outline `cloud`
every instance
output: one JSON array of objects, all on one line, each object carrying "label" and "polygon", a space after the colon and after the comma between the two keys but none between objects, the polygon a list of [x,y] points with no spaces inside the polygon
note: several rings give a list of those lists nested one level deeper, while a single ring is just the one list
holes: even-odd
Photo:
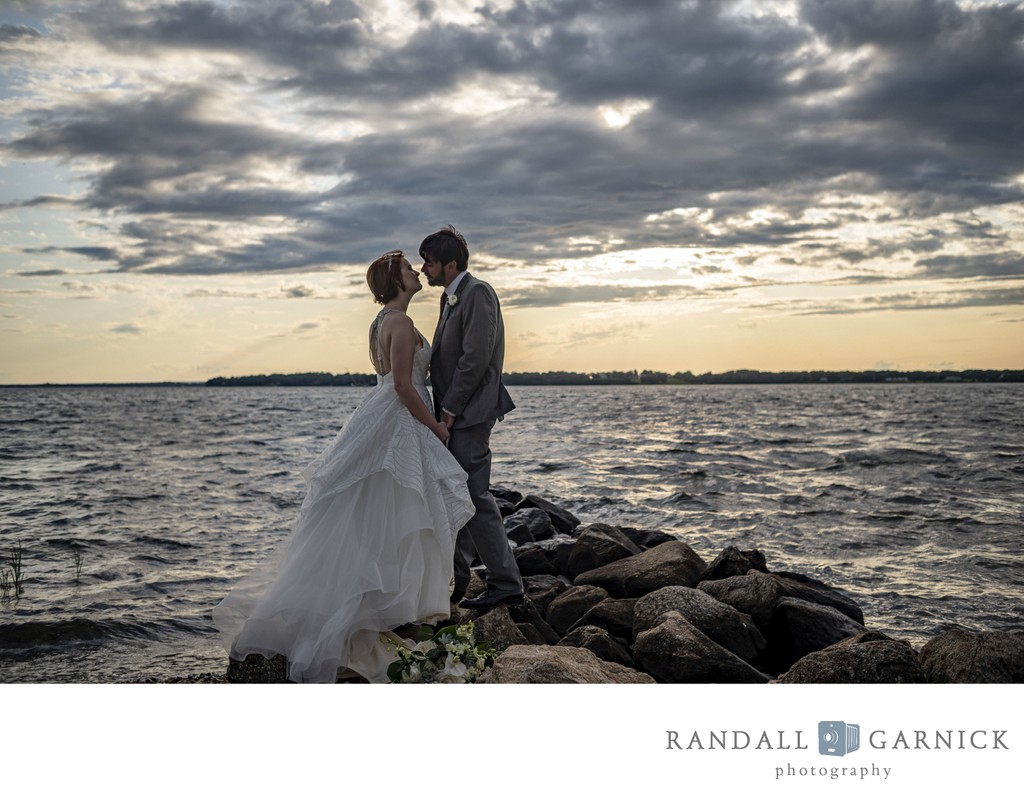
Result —
[{"label": "cloud", "polygon": [[120,324],[111,328],[110,331],[117,334],[138,335],[143,333],[143,328],[133,323],[126,323],[124,324]]},{"label": "cloud", "polygon": [[[42,208],[103,226],[83,229],[93,244],[52,242],[31,252],[80,254],[114,273],[207,277],[362,271],[370,258],[398,244],[412,251],[424,234],[451,220],[465,232],[480,270],[520,267],[536,270],[637,249],[696,247],[719,250],[734,261],[695,267],[693,275],[730,281],[716,292],[766,283],[765,275],[730,273],[739,264],[788,267],[806,283],[837,283],[882,284],[912,275],[928,283],[961,277],[1005,283],[1020,278],[1012,257],[1024,250],[1017,212],[1024,201],[1024,11],[1019,4],[971,4],[942,0],[804,0],[795,3],[494,1],[478,5],[419,2],[409,14],[390,16],[386,5],[353,1],[281,0],[272,3],[108,2],[36,8],[41,23],[31,31],[10,31],[21,77],[1,149],[5,158],[63,164],[75,172],[76,189],[40,188],[3,208]],[[502,300],[510,307],[680,298],[702,293],[686,286],[571,284],[543,289],[508,273]],[[288,298],[332,297],[312,285],[287,283],[279,291]],[[191,296],[229,294],[202,286]]]}]

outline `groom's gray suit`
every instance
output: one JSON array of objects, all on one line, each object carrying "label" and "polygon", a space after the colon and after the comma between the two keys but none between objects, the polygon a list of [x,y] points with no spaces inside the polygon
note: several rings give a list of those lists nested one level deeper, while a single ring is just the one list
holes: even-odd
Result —
[{"label": "groom's gray suit", "polygon": [[516,407],[501,380],[504,351],[504,329],[498,298],[490,285],[466,273],[455,292],[457,300],[453,306],[442,296],[441,313],[433,339],[430,367],[430,376],[436,416],[440,421],[443,411],[456,416],[448,445],[449,449],[468,475],[468,488],[477,512],[458,535],[455,558],[455,589],[464,593],[469,581],[471,564],[475,553],[487,568],[486,581],[489,592],[522,594],[523,585],[519,570],[510,549],[498,507],[489,491],[491,460],[489,438],[495,422]]}]

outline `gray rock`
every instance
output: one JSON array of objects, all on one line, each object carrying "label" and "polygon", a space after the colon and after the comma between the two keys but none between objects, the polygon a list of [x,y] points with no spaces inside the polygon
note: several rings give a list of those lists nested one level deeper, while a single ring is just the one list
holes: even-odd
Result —
[{"label": "gray rock", "polygon": [[533,543],[535,539],[528,525],[524,522],[509,524],[510,518],[507,518],[505,524],[506,535],[515,552],[521,547],[528,545]]},{"label": "gray rock", "polygon": [[499,486],[490,486],[489,491],[496,500],[504,500],[514,504],[520,502],[523,498],[522,494],[515,490]]},{"label": "gray rock", "polygon": [[608,592],[601,588],[593,586],[574,586],[569,588],[554,599],[550,604],[545,614],[547,622],[559,633],[564,634],[589,610],[609,596]]},{"label": "gray rock", "polygon": [[844,639],[866,631],[864,626],[832,607],[785,596],[779,600],[766,636],[768,643],[772,672],[782,672],[788,670],[793,664],[806,655],[826,648]]},{"label": "gray rock", "polygon": [[[522,577],[544,575],[555,577],[559,575],[561,571],[558,561],[556,552],[549,552],[534,542],[528,541],[513,550],[513,554]],[[524,524],[516,528],[516,532],[524,532],[529,537],[529,529]]]},{"label": "gray rock", "polygon": [[554,536],[555,529],[551,519],[547,512],[538,508],[520,508],[515,512],[504,519],[504,524],[507,534],[524,525],[528,528],[534,540],[542,540]]},{"label": "gray rock", "polygon": [[749,616],[701,591],[689,587],[669,586],[650,593],[638,599],[634,609],[633,627],[635,635],[655,627],[671,612],[677,612],[713,641],[749,663],[756,660],[766,646],[765,639]]},{"label": "gray rock", "polygon": [[615,663],[603,661],[588,649],[558,646],[512,646],[500,655],[491,667],[478,679],[477,683],[514,684],[586,684],[640,683],[655,683],[650,676]]},{"label": "gray rock", "polygon": [[1024,683],[1024,631],[1013,631],[971,632],[960,629],[952,629],[930,640],[920,651],[920,661],[929,683]]},{"label": "gray rock", "polygon": [[517,509],[521,510],[532,508],[538,508],[547,513],[553,525],[556,532],[569,535],[580,525],[581,521],[574,515],[567,510],[545,499],[535,495],[530,495],[518,502]]},{"label": "gray rock", "polygon": [[702,591],[750,616],[763,632],[767,632],[779,600],[789,597],[835,608],[863,626],[863,612],[850,598],[833,588],[810,578],[791,573],[775,574],[751,570],[746,575],[717,580],[703,580],[697,587]]},{"label": "gray rock", "polygon": [[503,499],[495,497],[495,502],[497,505],[500,513],[503,518],[508,516],[516,511],[516,507],[514,503]]},{"label": "gray rock", "polygon": [[637,597],[670,585],[696,586],[707,566],[704,562],[685,542],[662,543],[653,548],[585,572],[574,578],[574,585],[595,585],[605,588],[612,596],[625,597]]},{"label": "gray rock", "polygon": [[724,579],[734,576],[741,576],[752,570],[768,573],[764,553],[756,549],[743,551],[734,546],[727,546],[707,568],[704,574],[704,580],[717,580]]},{"label": "gray rock", "polygon": [[573,580],[582,573],[603,566],[620,559],[640,553],[640,549],[617,528],[603,524],[591,524],[580,531],[568,556],[566,574]]},{"label": "gray rock", "polygon": [[624,534],[639,547],[644,548],[652,548],[663,543],[677,541],[680,539],[675,536],[661,531],[641,528],[625,527],[619,527]]},{"label": "gray rock", "polygon": [[749,615],[763,633],[768,629],[777,603],[781,596],[780,588],[775,578],[769,575],[758,572],[751,572],[745,575],[719,580],[704,580],[696,587],[701,591],[726,604],[730,605],[740,612]]},{"label": "gray rock", "polygon": [[577,647],[588,649],[604,661],[608,661],[630,667],[635,666],[628,646],[612,636],[603,628],[587,625],[575,629],[558,642],[559,645]]},{"label": "gray rock", "polygon": [[840,684],[867,684],[926,683],[926,676],[919,663],[917,654],[907,642],[893,639],[877,631],[867,631],[845,639],[823,650],[805,655],[774,682],[802,684],[817,683]]},{"label": "gray rock", "polygon": [[542,639],[537,643],[556,644],[561,636],[545,620],[532,601],[528,598],[519,603],[511,603],[507,604],[508,613],[523,633],[529,636],[523,628],[528,625],[536,631],[532,637]]},{"label": "gray rock", "polygon": [[603,628],[612,635],[628,642],[633,636],[633,615],[636,599],[621,599],[607,598],[587,611],[569,631],[587,625],[591,625]]},{"label": "gray rock", "polygon": [[542,615],[546,615],[549,606],[554,599],[570,587],[565,581],[557,576],[540,574],[538,575],[524,574],[523,579],[526,597],[535,605]]},{"label": "gray rock", "polygon": [[664,616],[660,624],[639,634],[633,646],[633,655],[638,667],[663,683],[767,683],[769,677],[711,640],[697,629],[678,613],[672,612]]},{"label": "gray rock", "polygon": [[477,642],[484,641],[497,650],[504,650],[512,645],[525,644],[527,639],[510,614],[507,605],[501,605],[481,615],[476,616],[473,620],[475,628],[475,635]]}]

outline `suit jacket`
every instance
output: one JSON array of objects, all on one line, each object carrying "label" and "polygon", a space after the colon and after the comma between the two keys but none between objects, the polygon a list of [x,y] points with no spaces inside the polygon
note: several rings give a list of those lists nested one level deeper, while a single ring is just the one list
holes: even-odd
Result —
[{"label": "suit jacket", "polygon": [[498,299],[492,286],[466,273],[455,292],[458,300],[455,306],[446,305],[439,319],[432,344],[430,376],[436,415],[438,419],[444,409],[458,417],[458,425],[466,427],[501,418],[515,406],[501,379],[504,354],[504,327]]}]

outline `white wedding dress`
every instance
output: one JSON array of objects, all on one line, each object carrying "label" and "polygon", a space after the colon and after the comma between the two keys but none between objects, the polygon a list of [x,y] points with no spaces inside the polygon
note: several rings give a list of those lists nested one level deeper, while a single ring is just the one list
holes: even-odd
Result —
[{"label": "white wedding dress", "polygon": [[[387,682],[386,668],[397,656],[381,634],[407,623],[433,623],[449,617],[456,533],[474,513],[462,468],[429,428],[414,418],[395,392],[392,375],[378,376],[378,383],[333,441],[303,473],[309,485],[292,537],[255,572],[243,579],[213,611],[213,620],[232,659],[243,660],[249,653],[286,656],[290,681],[334,683],[339,669],[347,667],[374,683]],[[413,376],[416,389],[431,408],[426,382],[431,349],[421,334],[423,346],[414,355]]]}]

